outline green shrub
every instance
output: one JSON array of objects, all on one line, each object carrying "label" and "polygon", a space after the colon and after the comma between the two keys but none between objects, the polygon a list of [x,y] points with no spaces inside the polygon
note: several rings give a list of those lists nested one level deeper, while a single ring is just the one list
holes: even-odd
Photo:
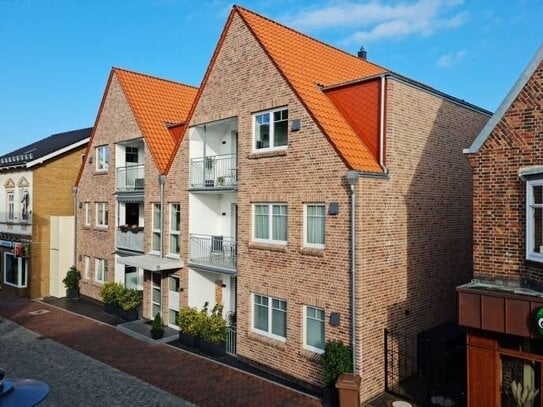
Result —
[{"label": "green shrub", "polygon": [[200,330],[200,334],[201,338],[208,342],[216,344],[220,343],[225,341],[227,335],[226,322],[221,315],[206,315],[204,319]]},{"label": "green shrub", "polygon": [[226,340],[227,333],[226,322],[222,317],[222,305],[216,305],[213,309],[210,316],[208,309],[208,303],[207,301],[199,312],[196,308],[186,307],[180,310],[177,322],[181,332],[194,336],[199,337],[208,342],[217,344]]},{"label": "green shrub", "polygon": [[324,381],[327,386],[333,386],[338,378],[344,372],[353,372],[351,348],[345,345],[340,341],[327,341],[324,352],[320,358],[320,363],[323,368],[324,377]]},{"label": "green shrub", "polygon": [[198,336],[198,321],[200,317],[200,312],[196,308],[188,307],[183,307],[179,312],[177,323],[179,326],[181,332],[194,336]]},{"label": "green shrub", "polygon": [[73,290],[78,290],[79,288],[79,282],[81,278],[81,274],[74,265],[69,268],[69,269],[65,277],[62,281],[65,286],[66,289]]},{"label": "green shrub", "polygon": [[163,330],[162,321],[162,317],[161,319],[160,313],[157,313],[154,318],[152,325],[152,330],[155,331],[159,331]]},{"label": "green shrub", "polygon": [[140,295],[136,290],[123,287],[118,293],[117,303],[124,311],[128,311],[133,310],[137,308],[141,305],[142,301],[142,297]]},{"label": "green shrub", "polygon": [[105,282],[100,289],[100,295],[102,298],[104,303],[107,304],[118,305],[118,301],[121,296],[121,293],[124,288],[121,283],[111,282]]}]

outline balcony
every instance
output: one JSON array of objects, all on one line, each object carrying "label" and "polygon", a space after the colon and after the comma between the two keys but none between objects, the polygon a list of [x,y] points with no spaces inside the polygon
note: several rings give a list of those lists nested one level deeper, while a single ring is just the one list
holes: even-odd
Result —
[{"label": "balcony", "polygon": [[139,192],[143,192],[144,186],[144,164],[136,164],[138,165],[133,165],[122,167],[117,168],[116,181],[117,192],[130,192],[134,191]]},{"label": "balcony", "polygon": [[237,189],[237,159],[236,154],[219,155],[195,158],[191,159],[191,163],[190,180],[192,189],[227,190]]},{"label": "balcony", "polygon": [[116,235],[116,248],[135,252],[144,252],[144,233],[142,227],[132,229],[130,228],[118,227]]},{"label": "balcony", "polygon": [[190,246],[189,263],[195,266],[198,266],[231,274],[235,274],[237,258],[236,249],[236,242],[235,238],[223,236],[217,236],[197,234],[190,234]]}]

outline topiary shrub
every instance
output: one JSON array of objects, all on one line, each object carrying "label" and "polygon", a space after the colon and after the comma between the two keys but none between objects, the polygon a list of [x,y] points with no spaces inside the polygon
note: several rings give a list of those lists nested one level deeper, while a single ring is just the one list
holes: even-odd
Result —
[{"label": "topiary shrub", "polygon": [[79,290],[79,282],[81,278],[81,274],[73,264],[68,270],[66,275],[62,281],[66,289],[71,290]]},{"label": "topiary shrub", "polygon": [[323,369],[324,379],[326,386],[333,387],[337,379],[342,373],[353,372],[351,347],[345,345],[340,341],[333,341],[333,340],[326,343],[324,352],[320,358],[320,363]]},{"label": "topiary shrub", "polygon": [[100,295],[102,298],[104,303],[110,305],[119,305],[118,300],[121,296],[124,289],[121,283],[111,282],[105,282],[100,289]]},{"label": "topiary shrub", "polygon": [[198,324],[200,316],[200,312],[196,308],[190,307],[183,307],[179,312],[177,323],[181,332],[194,336],[198,336],[198,331],[199,329]]},{"label": "topiary shrub", "polygon": [[117,304],[125,311],[129,311],[137,309],[142,303],[142,298],[139,293],[135,290],[122,287],[123,288],[116,293],[117,297]]}]

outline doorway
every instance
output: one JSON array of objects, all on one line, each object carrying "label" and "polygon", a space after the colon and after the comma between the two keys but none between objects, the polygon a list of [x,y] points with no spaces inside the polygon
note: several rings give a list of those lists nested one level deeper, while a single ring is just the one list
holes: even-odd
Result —
[{"label": "doorway", "polygon": [[151,320],[155,317],[158,312],[162,317],[162,292],[161,294],[162,277],[161,272],[157,272],[153,271],[152,273],[151,284],[152,295],[151,296]]},{"label": "doorway", "polygon": [[168,326],[178,330],[177,319],[179,314],[180,300],[180,281],[179,277],[175,276],[169,276],[169,295]]}]

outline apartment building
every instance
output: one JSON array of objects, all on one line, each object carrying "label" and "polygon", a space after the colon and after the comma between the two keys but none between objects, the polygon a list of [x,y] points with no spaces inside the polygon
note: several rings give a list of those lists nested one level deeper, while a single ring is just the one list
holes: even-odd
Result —
[{"label": "apartment building", "polygon": [[[229,16],[186,122],[187,128],[168,167],[165,199],[180,204],[180,255],[186,261],[177,281],[182,289],[174,292],[182,306],[224,305],[224,315],[237,323],[237,357],[305,382],[323,384],[318,358],[327,340],[338,339],[354,345],[356,370],[362,377],[361,399],[368,399],[384,390],[383,330],[387,328],[416,333],[456,316],[455,287],[471,277],[471,174],[461,150],[472,143],[489,118],[489,112],[397,74],[357,56],[351,55],[236,5]],[[154,277],[152,290],[163,290],[156,297],[169,303],[168,286],[155,284]],[[174,234],[166,228],[162,232],[171,239]]]},{"label": "apartment building", "polygon": [[[197,91],[194,87],[113,67],[109,77],[86,154],[85,161],[81,167],[77,183],[77,266],[82,271],[81,293],[101,301],[99,290],[105,281],[118,281],[130,288],[141,290],[152,285],[160,285],[169,273],[178,272],[183,265],[178,242],[172,240],[166,241],[162,238],[163,221],[170,220],[175,227],[179,222],[179,203],[165,202],[162,191],[166,183],[165,169],[183,130],[183,125]],[[153,300],[145,301],[143,315],[149,319],[161,310],[161,298],[155,293]],[[172,303],[172,308],[177,311],[180,305]]]},{"label": "apartment building", "polygon": [[73,216],[74,208],[72,188],[82,161],[82,155],[89,140],[91,127],[52,135],[0,157],[0,281],[4,289],[16,291],[19,296],[41,297],[49,295],[50,280],[53,276],[50,267],[50,216]]},{"label": "apartment building", "polygon": [[530,389],[538,393],[524,405],[542,406],[543,372],[543,228],[543,153],[541,147],[543,140],[543,47],[542,45],[488,123],[465,153],[473,169],[473,232],[474,236],[473,263],[474,280],[457,288],[459,324],[468,328],[468,406],[491,406],[520,405],[512,390],[512,383],[516,382],[527,395]]}]

